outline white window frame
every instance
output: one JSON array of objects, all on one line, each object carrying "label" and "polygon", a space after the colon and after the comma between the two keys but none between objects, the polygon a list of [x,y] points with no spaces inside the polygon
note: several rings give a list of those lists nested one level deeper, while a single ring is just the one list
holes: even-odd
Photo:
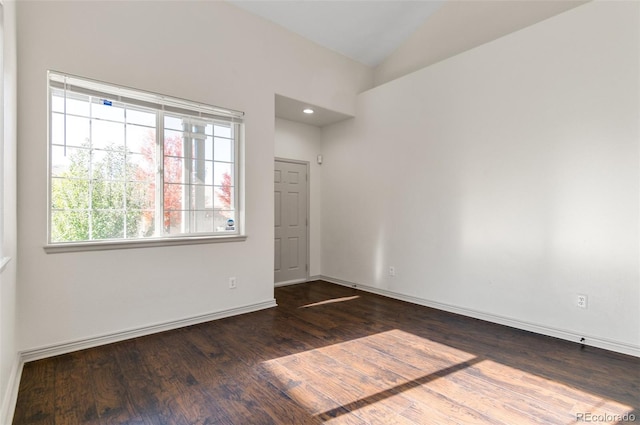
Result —
[{"label": "white window frame", "polygon": [[[51,253],[177,245],[239,241],[245,240],[244,228],[242,171],[241,164],[244,133],[243,119],[244,113],[181,99],[84,78],[54,71],[48,71],[48,157],[47,242],[44,247],[46,253]],[[52,161],[53,138],[52,131],[52,90],[63,90],[67,92],[103,98],[124,105],[147,110],[156,114],[156,148],[155,159],[160,165],[156,174],[156,200],[155,205],[156,229],[154,237],[127,238],[126,233],[123,238],[56,242],[52,241],[52,212],[53,208],[52,189],[53,170]],[[164,114],[200,123],[209,123],[222,122],[232,126],[234,135],[233,172],[234,202],[235,222],[231,229],[227,228],[224,232],[216,232],[180,233],[176,235],[163,235],[160,229],[164,220],[163,209],[164,180],[165,172],[163,164],[165,159],[164,144]],[[193,160],[186,158],[188,153],[184,153],[184,164],[190,164]],[[189,177],[188,188],[195,186]],[[188,214],[196,211],[189,206]],[[183,170],[191,170],[190,165]],[[215,213],[215,209],[211,207],[211,212]]]}]

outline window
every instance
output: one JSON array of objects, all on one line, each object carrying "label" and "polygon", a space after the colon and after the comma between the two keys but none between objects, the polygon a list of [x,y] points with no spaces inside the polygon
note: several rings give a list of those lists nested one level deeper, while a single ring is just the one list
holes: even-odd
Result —
[{"label": "window", "polygon": [[243,127],[242,113],[57,73],[49,72],[49,244],[60,244],[99,241],[119,241],[231,235],[239,235],[238,156]]}]

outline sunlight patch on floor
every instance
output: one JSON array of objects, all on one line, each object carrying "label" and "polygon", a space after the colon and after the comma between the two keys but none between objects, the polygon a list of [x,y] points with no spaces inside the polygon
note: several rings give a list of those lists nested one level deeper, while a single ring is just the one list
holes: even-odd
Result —
[{"label": "sunlight patch on floor", "polygon": [[[376,418],[376,423],[483,424],[495,423],[518,424],[540,423],[563,424],[579,423],[580,414],[587,414],[608,419],[597,423],[617,423],[619,419],[632,411],[632,407],[532,373],[487,359],[478,358],[464,351],[396,329],[267,361],[262,364],[277,379],[274,384],[296,401],[307,408],[312,415],[328,424],[355,423],[367,422],[368,418]],[[551,405],[556,406],[556,411],[547,409]],[[564,406],[560,412],[557,408],[559,403]]]},{"label": "sunlight patch on floor", "polygon": [[474,359],[474,356],[463,351],[398,330],[393,330],[267,361],[262,364],[279,380],[288,395],[307,407],[314,414],[321,414],[370,397],[388,398],[394,395],[384,393],[390,389],[399,387],[452,366]]},{"label": "sunlight patch on floor", "polygon": [[306,308],[318,306],[323,305],[336,303],[348,301],[360,298],[360,295],[355,295],[357,296],[353,296],[337,298],[326,300],[314,303],[307,304],[299,307],[297,308]]}]

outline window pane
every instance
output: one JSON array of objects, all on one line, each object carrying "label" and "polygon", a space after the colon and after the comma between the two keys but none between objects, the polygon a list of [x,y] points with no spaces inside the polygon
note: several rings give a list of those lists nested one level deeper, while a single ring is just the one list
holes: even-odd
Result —
[{"label": "window pane", "polygon": [[214,162],[214,179],[213,184],[217,186],[234,185],[233,179],[233,175],[232,164],[228,163],[218,162]]},{"label": "window pane", "polygon": [[155,183],[130,182],[126,184],[127,190],[126,205],[127,209],[155,209]]},{"label": "window pane", "polygon": [[207,186],[207,189],[205,201],[205,208],[208,209],[213,209],[214,207],[214,200],[216,196],[215,192],[215,188],[212,186]]},{"label": "window pane", "polygon": [[128,238],[138,238],[153,237],[155,228],[155,215],[153,210],[129,210],[126,214],[127,223],[126,236]]},{"label": "window pane", "polygon": [[89,101],[89,97],[85,95],[77,94],[71,92],[67,92],[66,105],[65,102],[64,91],[55,89],[52,92],[51,105],[52,111],[63,113],[65,113],[65,106],[66,108],[66,113],[72,115],[80,115],[88,118],[90,112]]},{"label": "window pane", "polygon": [[89,178],[90,149],[88,149],[67,147],[66,149],[62,146],[53,146],[51,149],[51,175],[54,177],[64,177]]},{"label": "window pane", "polygon": [[51,178],[51,207],[54,209],[89,209],[89,190],[90,180]]},{"label": "window pane", "polygon": [[213,186],[196,185],[191,186],[190,207],[193,210],[198,210],[208,208],[212,208],[213,204]]},{"label": "window pane", "polygon": [[165,211],[173,211],[180,210],[188,208],[183,202],[190,191],[188,191],[189,186],[185,185],[177,184],[164,184],[163,202]]},{"label": "window pane", "polygon": [[183,211],[165,211],[164,216],[163,230],[165,235],[178,235],[184,232],[182,227],[183,221]]},{"label": "window pane", "polygon": [[53,89],[51,92],[51,111],[57,112],[64,113],[65,106],[64,101],[64,92],[61,90]]},{"label": "window pane", "polygon": [[51,144],[58,144],[63,145],[65,142],[64,115],[57,113],[51,113],[51,119],[50,123],[51,127]]},{"label": "window pane", "polygon": [[92,148],[119,150],[124,150],[125,146],[125,126],[121,123],[115,123],[107,121],[97,120],[92,120],[91,124],[92,144]]},{"label": "window pane", "polygon": [[215,199],[214,208],[219,209],[229,210],[234,209],[235,203],[235,188],[229,185],[230,186],[221,186],[215,187]]},{"label": "window pane", "polygon": [[126,127],[126,144],[128,152],[143,153],[147,153],[155,156],[156,143],[155,136],[155,129],[141,126],[128,124]]},{"label": "window pane", "polygon": [[53,210],[51,216],[51,242],[67,242],[89,240],[89,211],[57,211]]},{"label": "window pane", "polygon": [[183,138],[183,133],[181,132],[169,130],[165,130],[164,135],[164,155],[183,157],[185,156]]},{"label": "window pane", "polygon": [[209,161],[192,160],[192,184],[204,184],[213,185],[213,162]]},{"label": "window pane", "polygon": [[92,152],[92,179],[111,180],[125,180],[125,154],[121,152],[94,150]]},{"label": "window pane", "polygon": [[156,169],[153,155],[129,154],[126,157],[126,166],[127,164],[126,177],[127,180],[152,182],[155,181]]},{"label": "window pane", "polygon": [[155,128],[156,124],[156,113],[152,112],[127,108],[126,111],[126,117],[127,123],[137,124]]},{"label": "window pane", "polygon": [[214,143],[214,156],[216,161],[233,162],[233,145],[231,140],[222,138],[215,138]]},{"label": "window pane", "polygon": [[67,97],[66,112],[67,114],[83,116],[84,117],[90,117],[90,105],[88,96],[72,94],[68,94]]},{"label": "window pane", "polygon": [[66,130],[66,146],[89,146],[90,134],[90,120],[86,118],[67,116],[66,121],[67,125]]},{"label": "window pane", "polygon": [[207,137],[206,139],[205,154],[205,159],[208,160],[213,160],[214,158],[214,142],[212,137]]},{"label": "window pane", "polygon": [[91,187],[91,193],[92,209],[124,209],[125,189],[125,184],[122,182],[110,182],[97,180],[99,181],[93,181]]},{"label": "window pane", "polygon": [[183,129],[183,122],[182,118],[165,115],[164,120],[164,126],[166,129],[170,129],[182,131]]},{"label": "window pane", "polygon": [[205,139],[206,128],[206,124],[207,123],[198,121],[199,122],[195,122],[195,120],[189,120],[189,123],[188,128],[194,137],[201,139]]},{"label": "window pane", "polygon": [[215,210],[214,215],[214,223],[215,231],[220,232],[231,232],[237,230],[237,224],[235,220],[235,212],[231,211],[227,211]]},{"label": "window pane", "polygon": [[213,211],[194,211],[192,218],[191,227],[190,229],[191,233],[213,232]]},{"label": "window pane", "polygon": [[206,139],[191,139],[191,158],[201,160],[206,159],[208,151],[210,157],[212,148],[211,145],[206,141],[211,138]]},{"label": "window pane", "polygon": [[93,98],[93,101],[91,105],[92,109],[92,117],[104,120],[116,121],[120,123],[124,123],[124,105],[115,102],[110,100],[101,99]]},{"label": "window pane", "polygon": [[218,137],[232,138],[231,137],[231,125],[227,125],[218,124],[214,125],[214,135]]},{"label": "window pane", "polygon": [[124,211],[97,210],[93,210],[91,224],[92,225],[91,232],[92,239],[120,239],[124,237],[125,223],[125,215]]},{"label": "window pane", "polygon": [[165,183],[182,183],[183,181],[184,159],[178,158],[169,157],[165,157],[164,162],[164,179]]}]

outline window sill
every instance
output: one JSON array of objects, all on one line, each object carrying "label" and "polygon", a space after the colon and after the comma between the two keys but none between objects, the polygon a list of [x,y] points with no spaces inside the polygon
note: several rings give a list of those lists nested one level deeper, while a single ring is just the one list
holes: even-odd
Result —
[{"label": "window sill", "polygon": [[43,247],[44,251],[48,254],[76,252],[109,250],[141,248],[173,246],[233,242],[241,242],[246,240],[248,236],[240,235],[234,235],[232,236],[207,236],[197,237],[199,236],[188,237],[157,239],[121,241],[98,241],[71,243],[49,244]]}]

